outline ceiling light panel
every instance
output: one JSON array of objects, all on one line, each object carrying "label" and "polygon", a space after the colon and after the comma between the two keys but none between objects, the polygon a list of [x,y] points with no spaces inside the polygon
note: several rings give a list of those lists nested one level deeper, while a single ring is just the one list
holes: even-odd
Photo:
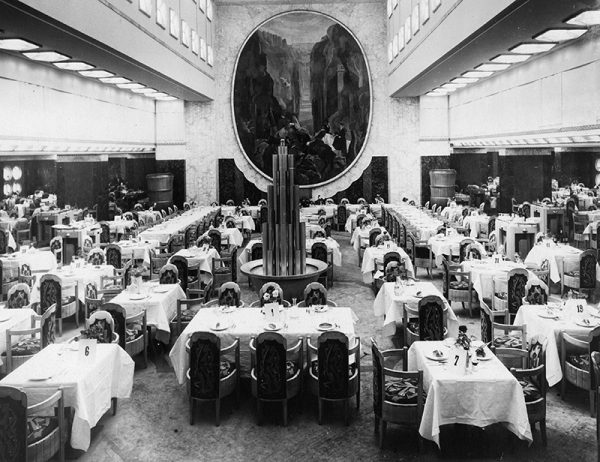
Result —
[{"label": "ceiling light panel", "polygon": [[95,67],[91,65],[84,62],[74,61],[72,62],[68,62],[60,63],[62,62],[57,63],[53,63],[55,66],[61,69],[66,70],[76,71],[89,70],[94,68]]},{"label": "ceiling light panel", "polygon": [[132,92],[142,94],[150,94],[157,93],[157,90],[150,88],[135,88],[131,89]]},{"label": "ceiling light panel", "polygon": [[531,55],[519,54],[504,54],[496,57],[491,60],[492,63],[498,63],[502,64],[506,63],[510,64],[523,62],[531,57]]},{"label": "ceiling light panel", "polygon": [[132,83],[117,84],[118,87],[124,89],[131,89],[129,90],[136,89],[140,89],[145,88],[145,86],[138,83]]},{"label": "ceiling light panel", "polygon": [[572,18],[565,22],[572,25],[583,26],[589,26],[600,25],[600,10],[595,10],[593,11],[587,11],[583,12]]},{"label": "ceiling light panel", "polygon": [[462,73],[462,77],[471,78],[483,78],[491,76],[494,72],[473,71],[469,71],[463,74]]},{"label": "ceiling light panel", "polygon": [[480,79],[476,78],[458,77],[458,78],[453,79],[449,82],[451,83],[454,84],[468,84],[477,82]]},{"label": "ceiling light panel", "polygon": [[132,82],[128,79],[121,77],[109,77],[105,78],[100,78],[99,80],[104,83],[109,84],[123,84]]},{"label": "ceiling light panel", "polygon": [[65,61],[70,59],[70,57],[54,51],[45,51],[37,52],[24,52],[23,55],[32,60],[44,62],[52,62],[52,63],[56,62]]},{"label": "ceiling light panel", "polygon": [[540,53],[548,51],[554,47],[557,43],[523,43],[509,50],[513,53],[526,54],[531,54]]},{"label": "ceiling light panel", "polygon": [[85,70],[83,71],[79,71],[80,74],[85,77],[96,78],[107,78],[112,77],[115,75],[113,73],[105,71],[106,70]]},{"label": "ceiling light panel", "polygon": [[587,29],[551,29],[544,32],[533,37],[536,40],[544,42],[558,42],[562,41],[571,40],[578,38],[586,32],[587,32]]},{"label": "ceiling light panel", "polygon": [[23,39],[17,38],[6,38],[4,39],[0,39],[0,49],[4,50],[13,51],[28,51],[38,49],[39,45],[29,41]]},{"label": "ceiling light panel", "polygon": [[506,69],[511,66],[509,64],[489,63],[485,63],[475,67],[475,70],[482,71],[493,71],[491,72],[501,71]]}]

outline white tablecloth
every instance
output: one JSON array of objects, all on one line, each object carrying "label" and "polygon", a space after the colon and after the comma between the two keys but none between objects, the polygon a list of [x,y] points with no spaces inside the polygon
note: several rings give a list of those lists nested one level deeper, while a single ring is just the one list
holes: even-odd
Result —
[{"label": "white tablecloth", "polygon": [[307,216],[310,215],[317,215],[320,209],[324,209],[326,213],[325,216],[327,218],[333,218],[337,211],[337,205],[323,205],[319,206],[314,206],[304,207],[300,209],[300,213]]},{"label": "white tablecloth", "polygon": [[199,270],[212,274],[212,262],[214,258],[220,258],[219,252],[215,249],[211,247],[208,250],[204,251],[200,248],[191,247],[187,249],[182,249],[174,255],[182,256],[188,260],[188,266],[199,266]]},{"label": "white tablecloth", "polygon": [[[414,278],[414,270],[412,262],[406,252],[400,247],[393,245],[389,249],[385,248],[385,243],[383,247],[368,247],[365,249],[361,266],[361,270],[363,278],[363,282],[368,283],[373,282],[373,272],[377,270],[378,265],[382,267],[384,255],[389,252],[398,252],[406,268],[408,277]],[[385,267],[381,269],[385,272]]]},{"label": "white tablecloth", "polygon": [[[557,245],[552,242],[544,242],[533,247],[525,259],[525,264],[541,266],[544,260],[549,260],[550,278],[554,283],[559,282],[562,274],[563,260],[567,271],[579,270],[579,256],[583,251],[569,245],[559,244]],[[597,264],[597,279],[600,278],[600,268]]]},{"label": "white tablecloth", "polygon": [[158,241],[162,243],[168,242],[169,238],[174,235],[179,233],[183,233],[188,226],[192,225],[196,225],[205,217],[217,209],[214,207],[198,207],[185,212],[164,222],[154,226],[140,233],[141,240],[150,241]]},{"label": "white tablecloth", "polygon": [[[229,228],[221,227],[217,229],[220,231],[222,240],[228,237],[230,245],[234,244],[239,247],[241,247],[243,243],[243,237],[241,233],[238,228]],[[201,236],[202,237],[208,237],[208,231]]]},{"label": "white tablecloth", "polygon": [[[74,449],[87,450],[90,444],[90,431],[111,406],[111,398],[125,399],[131,396],[135,363],[118,344],[98,344],[95,361],[89,363],[81,362],[78,357],[79,352],[70,350],[67,344],[51,344],[0,381],[0,385],[16,387],[26,392],[30,406],[46,399],[56,392],[59,387],[63,387],[64,406],[74,408],[75,414],[71,431],[71,445]],[[42,381],[31,381],[31,377],[42,375],[46,372],[51,375],[50,379]]]},{"label": "white tablecloth", "polygon": [[[433,342],[414,342],[409,351],[408,370],[423,370],[424,384],[427,395],[419,432],[425,439],[432,440],[439,446],[440,427],[449,424],[466,424],[484,428],[494,423],[502,423],[521,439],[531,442],[532,436],[524,396],[521,385],[505,366],[494,355],[489,361],[480,361],[473,374],[465,374],[465,352],[444,346],[444,342]],[[448,352],[450,359],[445,365],[425,357],[436,349]],[[456,354],[460,355],[458,363],[454,367],[454,359]],[[488,349],[486,354],[493,354]]]},{"label": "white tablecloth", "polygon": [[444,226],[444,222],[436,217],[430,215],[426,211],[410,205],[406,202],[401,204],[385,206],[392,216],[397,219],[413,232],[419,241],[426,241],[431,237],[436,235],[439,228]]},{"label": "white tablecloth", "polygon": [[355,228],[352,235],[351,240],[351,244],[357,253],[360,250],[361,243],[365,242],[368,247],[369,241],[369,237],[370,231],[376,228],[380,228],[382,233],[386,232],[385,228],[378,225],[369,227],[365,227],[364,229],[359,228]]},{"label": "white tablecloth", "polygon": [[131,229],[135,226],[136,222],[135,220],[127,220],[121,219],[123,220],[114,220],[108,221],[109,227],[111,233],[124,234],[126,230]]},{"label": "white tablecloth", "polygon": [[3,273],[3,278],[15,276],[20,268],[25,264],[29,265],[31,271],[41,273],[51,271],[57,269],[57,261],[55,255],[50,251],[43,251],[35,249],[31,249],[26,252],[16,252],[5,257],[1,257]]},{"label": "white tablecloth", "polygon": [[598,314],[598,310],[587,305],[584,305],[584,312],[580,314],[576,312],[576,305],[568,304],[566,308],[562,311],[553,311],[559,316],[558,320],[539,317],[540,313],[546,313],[546,306],[524,305],[518,310],[513,324],[518,325],[527,324],[527,337],[530,339],[535,336],[540,336],[547,340],[546,351],[546,376],[549,386],[553,386],[560,382],[563,376],[561,367],[560,352],[560,340],[559,336],[562,331],[577,336],[585,336],[590,332],[591,328],[579,326],[576,322],[584,318],[588,318],[593,324],[600,321],[600,319],[590,316],[590,313]]},{"label": "white tablecloth", "polygon": [[336,266],[342,266],[342,255],[340,249],[339,243],[333,238],[329,237],[329,238],[319,240],[311,239],[310,238],[306,240],[306,248],[307,254],[310,254],[312,246],[315,242],[322,242],[326,244],[328,251],[332,253],[333,264]]},{"label": "white tablecloth", "polygon": [[[63,267],[48,273],[58,276],[64,285],[74,282],[78,282],[78,298],[83,304],[85,301],[85,290],[87,283],[93,282],[99,290],[101,287],[101,278],[104,276],[114,276],[114,267],[111,265],[100,265],[97,267],[87,264],[83,267],[79,268],[71,267]],[[41,277],[38,277],[31,293],[31,301],[36,302],[40,301],[40,285]]]},{"label": "white tablecloth", "polygon": [[[201,309],[178,338],[169,354],[178,382],[183,385],[185,378],[185,374],[189,366],[189,356],[185,348],[185,344],[193,332],[200,331],[213,332],[221,338],[221,344],[222,348],[232,343],[236,337],[240,338],[241,362],[242,374],[249,375],[250,369],[250,356],[249,343],[252,336],[257,336],[263,332],[267,321],[259,308],[240,308],[227,315],[220,313],[219,307]],[[323,313],[308,313],[306,308],[288,308],[287,313],[287,326],[278,332],[286,338],[289,347],[296,343],[299,337],[311,337],[311,343],[316,344],[319,334],[318,325],[323,322],[332,322],[339,326],[336,330],[341,331],[349,337],[350,345],[353,344],[355,335],[354,324],[356,317],[350,308],[331,308]],[[230,324],[232,327],[222,331],[212,331],[211,327],[215,325],[217,321]]]},{"label": "white tablecloth", "polygon": [[150,241],[133,241],[130,240],[126,241],[120,241],[117,243],[121,249],[122,258],[126,260],[131,259],[141,259],[147,267],[150,265],[150,250],[157,248],[160,244],[158,240]]},{"label": "white tablecloth", "polygon": [[[465,272],[471,272],[471,276],[473,288],[477,292],[480,302],[484,299],[492,299],[492,282],[493,278],[501,279],[502,277],[506,278],[507,273],[512,269],[517,268],[525,268],[525,265],[509,261],[502,261],[501,263],[495,264],[492,259],[486,259],[482,260],[468,260],[461,263],[461,269]],[[502,291],[506,291],[506,284],[505,282]],[[496,291],[501,292],[498,288]]]},{"label": "white tablecloth", "polygon": [[[29,329],[32,327],[31,322],[31,317],[36,314],[31,308],[23,308],[21,309],[0,309],[0,365],[3,365],[2,354],[6,352],[6,333],[8,329],[17,330]],[[17,344],[20,338],[16,336],[12,338],[12,344]]]},{"label": "white tablecloth", "polygon": [[486,215],[477,215],[473,216],[469,215],[463,219],[463,227],[470,230],[470,237],[475,239],[479,237],[480,233],[485,232],[487,233],[489,221],[490,217]]},{"label": "white tablecloth", "polygon": [[[429,239],[428,243],[431,247],[433,253],[435,257],[435,262],[438,267],[441,267],[444,256],[450,256],[450,254],[457,256],[459,255],[460,243],[466,238],[462,235],[456,234],[457,235],[445,236],[434,236]],[[484,256],[488,253],[480,242],[473,242],[473,247],[478,249],[481,255]]]},{"label": "white tablecloth", "polygon": [[[458,320],[454,312],[440,291],[430,281],[420,281],[411,286],[406,286],[400,288],[397,295],[395,289],[395,283],[384,283],[377,295],[373,303],[373,309],[375,316],[385,316],[383,327],[383,335],[392,336],[396,333],[396,326],[403,324],[404,303],[414,310],[418,310],[418,303],[420,299],[425,296],[434,295],[439,296],[444,302],[446,309],[446,322],[448,330],[448,336],[452,337],[456,337],[458,333]],[[416,297],[417,291],[421,292],[422,297]]]},{"label": "white tablecloth", "polygon": [[[163,343],[168,344],[170,339],[170,321],[175,315],[177,311],[177,300],[187,297],[179,284],[166,284],[160,285],[160,289],[155,289],[158,285],[154,283],[145,283],[142,289],[142,293],[147,295],[144,299],[139,300],[131,299],[137,295],[131,293],[129,289],[122,292],[110,301],[124,307],[128,316],[133,316],[145,310],[147,314],[147,324],[157,328],[156,338]],[[154,290],[163,290],[164,287],[168,290],[163,293],[158,293]]]}]

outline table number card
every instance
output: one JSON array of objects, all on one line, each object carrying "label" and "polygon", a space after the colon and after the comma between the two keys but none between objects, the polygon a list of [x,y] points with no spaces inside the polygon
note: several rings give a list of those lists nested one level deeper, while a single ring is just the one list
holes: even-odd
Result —
[{"label": "table number card", "polygon": [[265,315],[267,319],[267,323],[273,323],[277,324],[280,320],[279,305],[278,303],[266,303],[263,308],[265,311]]},{"label": "table number card", "polygon": [[566,310],[567,310],[571,313],[583,314],[586,306],[587,306],[587,301],[584,299],[571,299],[566,301],[565,306]]},{"label": "table number card", "polygon": [[79,346],[79,350],[78,359],[80,363],[92,363],[95,361],[97,349],[97,339],[82,339],[78,341]]}]

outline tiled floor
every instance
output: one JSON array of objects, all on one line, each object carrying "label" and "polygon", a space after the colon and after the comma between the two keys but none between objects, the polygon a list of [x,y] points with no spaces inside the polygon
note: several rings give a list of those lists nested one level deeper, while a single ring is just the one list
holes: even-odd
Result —
[{"label": "tiled floor", "polygon": [[[247,386],[243,390],[241,407],[236,410],[230,400],[224,401],[221,426],[214,427],[214,410],[208,405],[201,407],[194,426],[190,426],[185,387],[179,386],[164,357],[154,358],[147,369],[136,370],[132,399],[120,401],[117,416],[104,416],[93,432],[92,444],[88,452],[80,456],[80,461],[118,461],[289,460],[436,460],[441,459],[558,461],[572,459],[593,461],[596,457],[595,420],[589,416],[588,394],[571,388],[565,402],[561,400],[555,387],[548,394],[548,448],[541,447],[538,433],[534,434],[535,443],[528,447],[499,425],[482,430],[470,427],[454,428],[442,433],[443,454],[432,443],[426,443],[422,455],[418,451],[416,433],[392,425],[388,428],[385,449],[379,450],[374,436],[371,385],[373,380],[368,353],[363,361],[361,404],[359,412],[353,416],[349,427],[344,426],[340,409],[333,405],[326,407],[326,418],[322,426],[317,424],[315,399],[307,394],[291,410],[289,427],[280,426],[278,406],[266,408],[271,415],[260,428],[256,424],[254,404]],[[373,294],[369,286],[362,282],[355,252],[349,245],[349,237],[345,232],[333,235],[341,243],[343,255],[343,267],[335,267],[335,283],[329,296],[341,306],[352,306],[359,319],[356,329],[367,352],[370,348],[369,338],[373,336],[385,347],[392,345],[392,339],[382,337],[381,329],[382,319],[374,317],[372,310]],[[469,325],[469,332],[479,333],[479,318],[467,318],[467,313],[454,304],[461,323]],[[257,298],[243,277],[239,281],[244,293],[244,300],[251,302]],[[441,285],[440,273],[436,272],[433,283]]]}]

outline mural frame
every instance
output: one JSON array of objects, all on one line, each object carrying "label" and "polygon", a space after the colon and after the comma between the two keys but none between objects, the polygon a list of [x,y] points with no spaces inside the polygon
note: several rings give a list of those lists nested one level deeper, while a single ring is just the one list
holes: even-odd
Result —
[{"label": "mural frame", "polygon": [[298,185],[302,189],[313,189],[322,187],[330,184],[338,180],[350,171],[359,161],[362,157],[369,141],[372,127],[374,96],[373,95],[373,82],[368,57],[362,44],[354,32],[345,24],[333,16],[313,9],[294,9],[278,13],[262,21],[256,26],[251,31],[246,37],[238,50],[232,72],[230,95],[230,112],[232,125],[238,147],[244,157],[251,167],[263,177],[266,181],[273,182],[272,177],[263,172],[250,158],[244,149],[238,133],[235,112],[235,104],[234,100],[235,86],[235,79],[240,58],[248,42],[259,29],[272,20],[279,17],[295,13],[313,13],[324,17],[340,25],[352,36],[362,53],[366,68],[370,91],[369,94],[369,102],[370,106],[367,129],[365,135],[365,140],[359,152],[349,165],[341,172],[335,176],[322,182],[306,185]]}]

